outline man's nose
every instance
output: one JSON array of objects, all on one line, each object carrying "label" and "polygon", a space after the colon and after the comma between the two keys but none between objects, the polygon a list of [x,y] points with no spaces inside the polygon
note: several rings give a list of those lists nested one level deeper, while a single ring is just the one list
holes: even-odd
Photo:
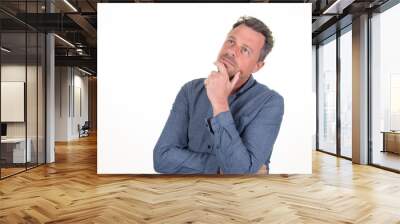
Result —
[{"label": "man's nose", "polygon": [[227,51],[227,53],[230,55],[228,56],[235,57],[238,53],[237,48],[234,44],[234,46],[230,46]]}]

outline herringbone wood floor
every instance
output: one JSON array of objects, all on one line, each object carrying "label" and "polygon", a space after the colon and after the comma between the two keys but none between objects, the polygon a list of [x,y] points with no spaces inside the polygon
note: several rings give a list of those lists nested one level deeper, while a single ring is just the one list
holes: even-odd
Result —
[{"label": "herringbone wood floor", "polygon": [[178,223],[388,223],[400,223],[400,175],[368,166],[353,165],[351,162],[318,152],[313,152],[313,175],[230,176],[153,176],[149,175],[101,176],[96,175],[96,137],[89,137],[75,142],[56,144],[56,163],[40,167],[0,181],[0,223]]}]

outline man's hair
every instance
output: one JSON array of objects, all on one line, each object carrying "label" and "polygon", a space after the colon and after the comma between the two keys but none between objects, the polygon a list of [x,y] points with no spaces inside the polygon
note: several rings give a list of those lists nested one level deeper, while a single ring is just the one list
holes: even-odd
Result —
[{"label": "man's hair", "polygon": [[264,61],[265,57],[269,54],[272,49],[274,44],[274,40],[272,34],[272,33],[268,27],[260,20],[256,18],[248,16],[241,16],[238,21],[233,25],[232,30],[238,26],[243,24],[257,32],[262,34],[265,38],[265,41],[260,53],[260,55],[258,61]]}]

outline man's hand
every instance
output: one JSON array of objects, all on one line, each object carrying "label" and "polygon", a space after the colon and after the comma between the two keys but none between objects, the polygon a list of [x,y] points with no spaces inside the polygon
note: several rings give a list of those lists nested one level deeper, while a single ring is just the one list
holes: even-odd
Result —
[{"label": "man's hand", "polygon": [[212,71],[211,73],[205,81],[206,91],[207,89],[207,95],[212,105],[213,109],[213,116],[217,116],[219,113],[224,112],[229,110],[228,98],[239,79],[240,72],[237,72],[231,81],[229,80],[229,76],[227,71],[225,67],[222,63],[217,61],[215,64],[218,68],[218,72]]},{"label": "man's hand", "polygon": [[[263,164],[256,174],[262,174],[266,175],[264,174],[269,174],[269,170],[267,168],[265,164]],[[223,174],[223,172],[220,168],[219,170],[219,174]]]}]

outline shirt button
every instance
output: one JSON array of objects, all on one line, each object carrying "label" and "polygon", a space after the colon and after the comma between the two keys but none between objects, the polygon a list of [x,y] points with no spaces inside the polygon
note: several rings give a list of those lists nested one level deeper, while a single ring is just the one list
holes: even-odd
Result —
[{"label": "shirt button", "polygon": [[207,146],[209,150],[211,147],[210,145]]}]

